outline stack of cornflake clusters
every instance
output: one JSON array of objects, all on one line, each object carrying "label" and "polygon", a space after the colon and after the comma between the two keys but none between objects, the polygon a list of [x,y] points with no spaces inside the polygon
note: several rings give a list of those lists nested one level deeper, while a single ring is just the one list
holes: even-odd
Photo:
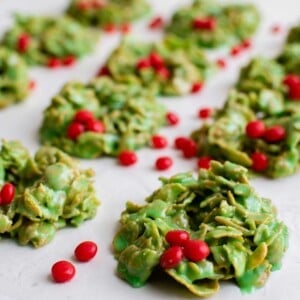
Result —
[{"label": "stack of cornflake clusters", "polygon": [[297,53],[300,44],[299,27],[291,29],[284,51],[277,60],[268,59],[260,57],[253,59],[247,66],[242,69],[239,79],[234,90],[230,92],[224,107],[216,112],[212,121],[205,124],[198,130],[192,134],[193,139],[197,142],[199,155],[204,156],[208,155],[217,160],[224,161],[228,160],[242,165],[251,169],[255,172],[274,178],[283,177],[295,173],[298,169],[300,155],[299,151],[300,133],[300,79],[297,67],[299,60]]},{"label": "stack of cornflake clusters", "polygon": [[113,241],[115,256],[118,261],[118,274],[134,287],[143,286],[156,268],[162,269],[181,284],[185,286],[193,293],[199,296],[209,296],[217,292],[219,288],[219,280],[234,280],[243,291],[249,291],[264,285],[271,271],[279,269],[283,255],[287,247],[288,234],[287,227],[277,219],[276,211],[270,201],[257,195],[248,182],[246,169],[230,162],[222,164],[213,160],[210,170],[200,170],[198,178],[194,178],[192,174],[187,173],[175,175],[169,179],[162,178],[163,186],[146,199],[147,204],[139,205],[129,202],[121,217],[121,226]]},{"label": "stack of cornflake clusters", "polygon": [[11,141],[3,141],[0,150],[0,235],[3,237],[11,237],[15,239],[22,245],[31,244],[35,247],[40,247],[50,242],[53,238],[57,230],[68,225],[77,226],[86,220],[94,217],[99,203],[96,197],[95,190],[93,186],[93,178],[94,174],[92,170],[81,170],[73,159],[56,148],[48,147],[43,147],[38,150],[34,157],[31,157],[28,151],[19,142]]},{"label": "stack of cornflake clusters", "polygon": [[150,7],[146,0],[72,0],[70,5],[66,13],[73,17],[80,22],[87,25],[94,26],[98,26],[119,25],[128,23],[140,18],[144,16],[150,12]]},{"label": "stack of cornflake clusters", "polygon": [[104,74],[111,77],[118,82],[128,82],[142,85],[145,88],[153,92],[157,95],[182,95],[194,92],[201,88],[202,83],[207,79],[214,69],[213,65],[209,62],[202,51],[192,46],[185,47],[184,49],[179,46],[173,38],[169,38],[155,44],[149,44],[136,41],[129,39],[125,39],[122,43],[112,54],[109,58],[104,68],[100,71],[99,75]]},{"label": "stack of cornflake clusters", "polygon": [[52,104],[44,111],[44,120],[40,131],[40,135],[42,143],[55,146],[75,156],[86,158],[93,158],[105,155],[112,156],[116,156],[123,150],[132,150],[137,149],[149,143],[153,134],[157,132],[165,123],[166,112],[164,106],[158,103],[152,94],[145,90],[139,85],[135,83],[116,83],[107,77],[101,77],[94,80],[87,84],[77,83],[75,82],[66,84],[59,94],[52,99]]},{"label": "stack of cornflake clusters", "polygon": [[254,34],[260,22],[260,16],[256,7],[249,4],[229,4],[227,5],[221,4],[213,0],[195,0],[191,6],[184,7],[180,9],[174,14],[170,23],[166,30],[168,35],[171,35],[177,37],[179,43],[187,43],[198,47],[211,48],[217,48],[221,46],[235,45],[248,39]]},{"label": "stack of cornflake clusters", "polygon": [[26,61],[29,65],[45,65],[49,67],[55,67],[59,65],[70,65],[78,58],[80,58],[92,52],[96,45],[98,38],[98,34],[92,30],[81,25],[71,18],[64,16],[57,18],[51,17],[27,16],[15,15],[15,26],[7,31],[3,39],[2,44],[11,49],[18,52]]},{"label": "stack of cornflake clusters", "polygon": [[28,96],[30,89],[30,83],[29,76],[26,64],[24,60],[14,51],[12,51],[4,47],[0,46],[0,105],[0,109],[22,101]]}]

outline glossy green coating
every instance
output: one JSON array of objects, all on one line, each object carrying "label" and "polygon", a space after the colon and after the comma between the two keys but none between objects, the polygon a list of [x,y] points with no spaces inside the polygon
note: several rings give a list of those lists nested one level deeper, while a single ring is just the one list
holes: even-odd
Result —
[{"label": "glossy green coating", "polygon": [[[94,26],[98,26],[102,27],[106,25],[117,25],[122,24],[129,23],[135,20],[143,17],[149,13],[151,9],[149,5],[146,0],[98,0],[99,7],[88,7],[96,0],[72,0],[67,10],[67,14],[74,18],[80,22],[86,25]],[[81,8],[85,6],[87,8]]]},{"label": "glossy green coating", "polygon": [[[195,45],[201,48],[215,48],[237,44],[252,37],[259,25],[260,21],[260,15],[256,7],[250,4],[229,4],[225,5],[213,0],[195,0],[191,6],[182,7],[177,11],[174,14],[169,25],[166,29],[167,35],[175,36],[182,43]],[[207,18],[213,18],[216,23],[215,27],[212,30],[198,29],[193,28],[193,21],[196,19],[205,19]]]},{"label": "glossy green coating", "polygon": [[[107,77],[101,77],[94,80],[87,84],[83,84],[78,82],[73,82],[66,84],[60,92],[53,98],[49,107],[45,110],[43,123],[40,130],[40,139],[43,144],[55,146],[74,156],[85,158],[92,158],[105,155],[112,156],[116,156],[123,150],[135,150],[149,143],[153,134],[157,132],[161,126],[165,125],[165,117],[166,111],[164,107],[156,101],[152,94],[145,90],[139,85],[132,83],[116,83]],[[78,139],[74,141],[68,138],[66,133],[68,127],[72,121],[76,112],[83,109],[88,110],[93,113],[95,117],[103,122],[105,129],[105,133],[99,133],[87,131],[80,135]]]},{"label": "glossy green coating", "polygon": [[[110,75],[115,81],[122,82],[129,82],[133,84],[140,84],[145,88],[153,92],[157,95],[167,96],[172,95],[174,96],[179,95],[190,94],[193,84],[198,82],[203,83],[214,71],[214,67],[207,59],[202,51],[192,46],[187,46],[183,49],[174,38],[169,38],[154,44],[139,42],[131,38],[125,38],[122,42],[113,52],[106,62]],[[169,78],[162,78],[159,73],[153,68],[148,68],[138,69],[137,65],[139,61],[148,57],[152,53],[156,53],[163,59],[164,65],[169,71]]]},{"label": "glossy green coating", "polygon": [[0,46],[0,104],[0,109],[4,108],[11,105],[25,100],[29,93],[30,88],[29,85],[29,76],[27,67],[25,61],[14,51],[12,51],[4,47]]},{"label": "glossy green coating", "polygon": [[9,236],[16,239],[22,245],[32,244],[35,247],[40,247],[50,242],[54,237],[57,230],[68,225],[78,226],[84,221],[94,217],[99,204],[93,184],[93,178],[94,174],[91,169],[85,170],[81,170],[76,162],[66,154],[55,148],[51,147],[41,147],[32,158],[26,148],[16,141],[3,141],[0,150],[0,187],[7,182],[11,182],[15,187],[16,191],[14,199],[11,204],[0,207],[0,233],[4,236]]},{"label": "glossy green coating", "polygon": [[62,59],[71,55],[77,58],[80,58],[92,52],[96,45],[98,38],[98,33],[90,29],[83,26],[70,17],[64,16],[58,18],[50,17],[46,17],[15,15],[15,23],[13,27],[6,32],[1,43],[10,49],[18,51],[18,41],[20,37],[25,34],[30,38],[28,47],[25,52],[20,53],[29,65],[46,65],[49,59],[54,58],[58,58]]},{"label": "glossy green coating", "polygon": [[265,284],[271,270],[277,269],[280,265],[282,257],[287,248],[288,234],[287,227],[277,219],[276,210],[270,200],[260,197],[249,184],[247,177],[247,168],[229,162],[221,163],[213,161],[210,170],[201,169],[197,178],[190,173],[178,174],[168,179],[162,178],[162,186],[146,199],[146,204],[139,205],[128,202],[121,216],[120,227],[113,240],[114,255],[118,262],[117,269],[119,276],[136,288],[144,285],[154,270],[158,268],[160,256],[169,247],[164,237],[169,230],[182,229],[190,233],[191,238],[203,240],[209,245],[211,253],[207,259],[197,262],[191,262],[185,258],[177,267],[164,270],[174,279],[185,286],[193,293],[202,297],[210,296],[218,291],[220,281],[234,279],[243,291],[250,291]]}]

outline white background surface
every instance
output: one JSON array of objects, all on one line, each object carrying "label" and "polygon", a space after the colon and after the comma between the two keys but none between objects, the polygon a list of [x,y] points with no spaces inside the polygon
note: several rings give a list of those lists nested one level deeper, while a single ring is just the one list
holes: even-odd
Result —
[{"label": "white background surface", "polygon": [[[158,176],[168,176],[177,172],[195,169],[195,160],[184,160],[170,147],[165,150],[157,150],[145,149],[138,152],[139,163],[131,168],[120,168],[114,159],[108,158],[82,162],[83,167],[93,167],[96,172],[96,184],[98,195],[102,202],[95,219],[85,223],[77,229],[69,228],[57,232],[55,239],[48,245],[40,249],[19,246],[15,241],[0,240],[0,300],[13,299],[31,300],[56,299],[120,299],[124,300],[135,299],[197,299],[181,286],[166,277],[154,278],[143,288],[134,289],[115,275],[116,262],[111,253],[110,245],[117,226],[118,220],[127,200],[132,200],[139,203],[159,185]],[[255,48],[237,58],[228,60],[229,67],[214,77],[200,94],[186,97],[161,100],[173,111],[177,112],[183,120],[178,127],[162,129],[161,133],[167,135],[171,144],[177,135],[186,135],[201,125],[196,113],[200,107],[209,105],[214,107],[221,106],[230,87],[234,84],[240,67],[248,62],[250,57],[259,54],[272,56],[280,51],[285,35],[270,35],[270,26],[275,23],[281,23],[286,30],[300,18],[299,1],[287,0],[283,1],[255,0],[263,15],[263,23],[255,40]],[[86,81],[92,78],[109,53],[117,44],[120,36],[116,34],[103,36],[95,52],[72,68],[57,70],[49,70],[41,68],[31,69],[31,76],[37,83],[37,87],[27,101],[19,105],[0,111],[0,138],[21,140],[33,153],[39,146],[37,132],[42,120],[42,112],[49,104],[51,98],[68,80],[79,80]],[[252,181],[260,194],[273,200],[278,209],[280,218],[288,225],[290,233],[290,246],[286,254],[280,271],[272,273],[265,287],[249,295],[242,295],[236,285],[229,283],[222,284],[219,293],[211,298],[212,300],[262,299],[266,300],[299,299],[300,285],[300,227],[299,174],[276,181],[257,179]],[[64,0],[0,0],[0,35],[11,23],[11,12],[46,14],[60,15],[68,2]],[[67,259],[75,262],[77,270],[76,276],[71,282],[64,284],[54,284],[49,277],[52,264],[61,259]],[[100,250],[96,258],[89,263],[77,263],[73,260],[73,251],[76,245],[85,240],[92,240],[98,243]],[[177,6],[190,2],[182,0],[151,0],[155,13],[168,17]],[[172,169],[166,172],[159,172],[152,169],[156,157],[166,154],[172,155],[175,163]],[[137,35],[145,39],[159,37],[154,33],[150,33],[146,28],[147,20],[136,24],[134,31]]]}]

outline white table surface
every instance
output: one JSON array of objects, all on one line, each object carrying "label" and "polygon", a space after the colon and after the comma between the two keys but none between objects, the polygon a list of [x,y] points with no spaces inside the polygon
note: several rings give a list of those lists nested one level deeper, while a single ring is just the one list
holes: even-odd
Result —
[{"label": "white table surface", "polygon": [[[120,299],[124,300],[135,299],[198,299],[166,276],[154,278],[144,288],[134,289],[115,275],[116,264],[110,247],[117,225],[120,214],[128,199],[143,204],[143,199],[159,186],[158,176],[169,176],[178,172],[195,170],[195,160],[182,160],[180,154],[170,147],[163,150],[144,149],[138,152],[139,163],[131,168],[120,168],[114,159],[107,158],[87,161],[82,161],[82,166],[95,168],[96,176],[95,183],[99,197],[102,202],[95,219],[86,222],[78,228],[70,228],[58,231],[53,241],[48,245],[40,249],[19,246],[16,242],[5,239],[0,241],[0,300],[15,299],[30,300],[57,299]],[[203,106],[221,106],[230,88],[236,80],[240,67],[248,62],[250,57],[258,54],[272,56],[279,52],[284,41],[285,34],[271,35],[270,28],[273,23],[281,23],[285,31],[300,18],[299,0],[274,1],[257,0],[253,2],[258,5],[263,15],[263,21],[252,50],[234,59],[228,58],[229,67],[210,80],[202,92],[197,95],[162,100],[170,110],[177,112],[183,120],[178,127],[165,128],[160,132],[169,138],[170,144],[177,135],[187,135],[202,124],[197,117],[197,110]],[[299,174],[275,181],[264,179],[258,179],[251,181],[260,194],[273,200],[279,211],[279,217],[289,226],[290,238],[290,245],[283,261],[282,270],[272,273],[265,287],[249,295],[243,295],[234,283],[222,283],[219,293],[209,299],[216,300],[259,299],[270,300],[299,300],[300,284],[300,217]],[[19,140],[33,152],[39,147],[37,132],[42,120],[42,112],[49,104],[51,97],[57,93],[64,83],[70,80],[79,80],[86,81],[93,77],[99,67],[119,41],[120,35],[103,36],[95,52],[73,67],[59,70],[51,70],[40,68],[31,69],[31,76],[37,83],[37,87],[26,102],[0,111],[0,138]],[[11,14],[15,12],[31,14],[51,14],[56,15],[61,14],[69,1],[63,0],[0,0],[0,36],[11,23]],[[73,280],[65,284],[54,284],[49,277],[52,264],[58,260],[65,259],[73,261],[73,251],[76,245],[85,240],[93,240],[98,244],[100,251],[94,260],[89,263],[76,263],[77,273]],[[184,0],[152,0],[155,14],[169,17],[175,8],[189,2]],[[157,157],[165,154],[173,156],[175,162],[174,166],[166,172],[158,172],[152,167]],[[159,34],[148,31],[146,25],[149,19],[135,24],[134,31],[137,36],[147,40],[158,38]]]}]

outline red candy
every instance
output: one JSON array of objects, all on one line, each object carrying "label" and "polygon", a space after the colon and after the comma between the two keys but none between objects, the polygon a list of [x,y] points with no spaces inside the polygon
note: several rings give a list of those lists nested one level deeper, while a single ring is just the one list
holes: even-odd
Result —
[{"label": "red candy", "polygon": [[17,49],[20,53],[24,53],[28,50],[30,43],[31,39],[29,35],[25,33],[20,35],[17,41]]},{"label": "red candy", "polygon": [[237,56],[241,53],[243,49],[241,45],[237,45],[233,47],[232,47],[230,51],[230,55],[233,56]]},{"label": "red candy", "polygon": [[108,67],[107,66],[103,66],[98,72],[96,76],[98,77],[103,76],[110,76],[110,72]]},{"label": "red candy", "polygon": [[157,17],[152,20],[151,21],[148,26],[150,29],[154,30],[162,28],[164,25],[164,23],[163,18],[158,16],[159,17]]},{"label": "red candy", "polygon": [[203,84],[200,82],[196,82],[192,85],[191,89],[191,93],[196,93],[200,91],[203,87]]},{"label": "red candy", "polygon": [[183,155],[186,158],[191,158],[196,156],[197,152],[197,146],[195,142],[193,140],[189,139],[184,143],[183,149],[182,147]]},{"label": "red candy", "polygon": [[105,128],[104,125],[101,121],[93,119],[89,120],[88,120],[85,127],[86,131],[89,131],[99,133],[103,133],[105,132]]},{"label": "red candy", "polygon": [[184,149],[186,143],[190,140],[189,138],[185,137],[181,136],[183,137],[177,137],[175,140],[174,145],[175,143],[175,148],[179,150],[183,150],[183,147]]},{"label": "red candy", "polygon": [[69,281],[75,276],[76,270],[73,264],[70,262],[62,260],[55,263],[52,267],[51,271],[53,280],[58,283],[63,283]]},{"label": "red candy", "polygon": [[162,78],[163,79],[168,79],[170,76],[170,71],[165,67],[161,67],[163,68],[157,69],[156,73],[157,71],[158,76]]},{"label": "red candy", "polygon": [[188,241],[190,238],[189,234],[187,231],[183,230],[172,230],[168,232],[167,233],[165,237],[166,240],[170,245],[175,246],[173,245],[179,246],[183,246],[187,240]]},{"label": "red candy", "polygon": [[199,169],[209,169],[210,167],[210,163],[212,159],[211,157],[207,156],[203,156],[199,158],[197,162],[197,165]]},{"label": "red candy", "polygon": [[85,262],[89,261],[93,258],[94,258],[97,253],[98,248],[96,243],[95,243],[91,241],[86,241],[81,243],[75,248],[74,254],[77,260],[81,262]]},{"label": "red candy", "polygon": [[124,34],[126,34],[130,32],[131,30],[131,24],[127,23],[125,23],[120,26],[120,31]]},{"label": "red candy", "polygon": [[212,31],[213,30],[216,28],[216,20],[213,18],[209,17],[207,18],[198,18],[194,19],[193,24],[193,28],[196,29]]},{"label": "red candy", "polygon": [[94,119],[94,115],[91,111],[87,110],[79,110],[75,115],[73,121],[76,122],[80,123],[85,125],[87,122]]},{"label": "red candy", "polygon": [[264,135],[265,131],[265,126],[263,122],[259,120],[249,121],[246,127],[246,133],[248,137],[253,138],[260,138]]},{"label": "red candy", "polygon": [[67,137],[70,139],[75,141],[85,130],[84,125],[80,123],[74,122],[69,125],[67,129]]},{"label": "red candy", "polygon": [[104,29],[105,32],[110,34],[116,32],[116,26],[113,24],[106,24],[103,29]]},{"label": "red candy", "polygon": [[58,58],[50,58],[47,63],[47,65],[49,68],[53,68],[52,69],[61,67],[62,63],[60,59]]},{"label": "red candy", "polygon": [[128,150],[123,150],[119,155],[118,160],[119,158],[119,163],[124,166],[130,166],[136,163],[137,161],[137,156],[135,152]]},{"label": "red candy", "polygon": [[7,205],[11,203],[13,201],[15,193],[15,188],[13,184],[9,183],[5,183],[2,187],[0,193],[0,205]]},{"label": "red candy", "polygon": [[227,63],[225,59],[220,58],[219,60],[218,58],[216,62],[218,66],[220,69],[225,69],[227,67]]},{"label": "red candy", "polygon": [[139,71],[140,70],[147,68],[150,68],[151,66],[150,60],[148,58],[144,58],[140,60],[139,60],[136,65],[136,67]]},{"label": "red candy", "polygon": [[151,66],[158,70],[164,67],[164,62],[163,58],[157,53],[153,52],[149,55],[149,59]]},{"label": "red candy", "polygon": [[280,142],[285,139],[286,133],[285,128],[281,127],[283,126],[276,125],[271,127],[270,127],[266,130],[264,134],[264,138],[267,142],[271,143],[275,143]]},{"label": "red candy", "polygon": [[244,40],[241,45],[244,49],[249,49],[252,45],[252,44],[251,40],[247,39],[248,40]]},{"label": "red candy", "polygon": [[168,112],[166,115],[166,119],[168,124],[172,126],[174,126],[178,124],[180,120],[177,114],[176,114],[172,112]]},{"label": "red candy", "polygon": [[189,240],[184,243],[184,254],[188,260],[195,262],[197,262],[205,259],[209,256],[210,252],[210,250],[208,246],[204,241],[200,240]]},{"label": "red candy", "polygon": [[166,170],[170,168],[173,164],[173,160],[169,157],[168,156],[164,156],[159,158],[156,160],[155,166],[157,170]]},{"label": "red candy", "polygon": [[71,66],[75,64],[77,59],[75,56],[71,55],[68,56],[67,56],[62,60],[62,64],[66,66]]},{"label": "red candy", "polygon": [[161,149],[166,147],[168,143],[166,138],[164,136],[158,135],[154,135],[151,140],[153,148],[157,149]]},{"label": "red candy", "polygon": [[165,250],[160,259],[160,266],[165,269],[174,268],[181,262],[184,256],[183,253],[183,249],[179,246],[171,246],[171,247],[166,250]]},{"label": "red candy", "polygon": [[252,169],[257,172],[262,172],[266,170],[268,166],[268,160],[267,156],[263,153],[259,152],[256,152],[251,155],[252,163]]},{"label": "red candy", "polygon": [[29,84],[29,88],[30,90],[34,90],[36,87],[36,81],[34,80],[30,80]]},{"label": "red candy", "polygon": [[210,118],[212,113],[212,109],[208,107],[207,108],[203,108],[199,110],[198,115],[199,118],[201,119],[205,119]]}]

